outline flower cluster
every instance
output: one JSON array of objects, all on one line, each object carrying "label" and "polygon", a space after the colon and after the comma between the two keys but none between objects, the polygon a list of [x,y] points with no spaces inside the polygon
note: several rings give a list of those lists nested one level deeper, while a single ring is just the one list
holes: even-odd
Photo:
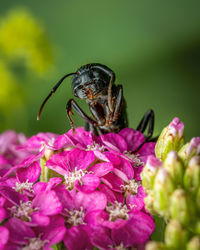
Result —
[{"label": "flower cluster", "polygon": [[200,218],[199,214],[200,210],[200,137],[193,138],[183,146],[183,135],[184,125],[178,118],[174,118],[174,120],[164,129],[159,138],[155,148],[157,158],[153,156],[149,156],[145,166],[141,175],[143,186],[147,194],[145,198],[146,208],[153,214],[163,217],[166,223],[164,242],[149,242],[145,250],[158,249],[162,250],[179,249],[196,250],[200,249]]},{"label": "flower cluster", "polygon": [[94,249],[127,249],[131,248],[142,249],[155,228],[153,219],[144,206],[144,200],[145,194],[141,182],[140,174],[148,156],[154,157],[154,151],[155,143],[149,142],[138,148],[145,139],[141,132],[128,128],[122,130],[117,134],[111,133],[99,136],[95,136],[81,128],[77,128],[74,135],[71,130],[61,136],[50,133],[40,133],[28,139],[21,134],[17,134],[10,130],[0,136],[0,219],[1,223],[0,230],[0,249],[50,249],[54,245],[71,250]]}]

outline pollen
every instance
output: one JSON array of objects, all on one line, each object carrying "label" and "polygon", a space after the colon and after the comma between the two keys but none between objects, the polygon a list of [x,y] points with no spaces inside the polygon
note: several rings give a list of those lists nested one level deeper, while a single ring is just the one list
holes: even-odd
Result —
[{"label": "pollen", "polygon": [[35,249],[39,250],[42,250],[44,245],[50,241],[46,240],[42,240],[39,238],[29,238],[28,241],[29,239],[29,244],[22,248],[22,250],[37,250]]},{"label": "pollen", "polygon": [[76,167],[74,172],[70,172],[64,176],[65,182],[64,182],[66,186],[66,189],[71,190],[74,188],[75,182],[77,179],[80,183],[81,182],[81,178],[87,173],[87,171],[83,171],[82,169],[77,170],[77,167]]},{"label": "pollen", "polygon": [[87,145],[87,147],[86,151],[91,151],[89,150],[93,151],[97,150],[101,152],[102,152],[106,149],[105,148],[102,144],[102,146],[95,142],[94,141],[92,145]]},{"label": "pollen", "polygon": [[138,181],[134,179],[130,180],[128,184],[124,185],[122,185],[122,189],[124,193],[129,194],[136,195],[138,193],[138,189],[140,185],[141,187],[141,181]]},{"label": "pollen", "polygon": [[109,219],[110,221],[114,221],[120,218],[120,219],[127,220],[129,216],[128,214],[129,210],[126,205],[123,205],[123,204],[116,201],[115,202],[115,203],[110,206],[108,206],[107,205],[106,210],[109,214]]},{"label": "pollen", "polygon": [[10,208],[10,211],[14,218],[15,217],[16,217],[24,221],[30,222],[31,220],[31,216],[30,216],[33,212],[39,210],[36,208],[34,209],[33,210],[31,201],[24,202],[24,204],[20,199],[20,205],[18,206],[14,206]]},{"label": "pollen", "polygon": [[85,214],[83,210],[83,207],[80,207],[80,210],[72,209],[74,210],[69,210],[65,209],[65,210],[68,214],[68,216],[66,220],[66,223],[72,226],[75,226],[87,224],[84,221]]},{"label": "pollen", "polygon": [[23,183],[16,182],[16,186],[11,188],[15,189],[14,190],[22,194],[23,194],[24,189],[25,190],[27,190],[31,193],[34,193],[33,187],[33,183],[29,183],[29,180],[26,180],[26,182],[21,182]]},{"label": "pollen", "polygon": [[140,160],[142,159],[139,158],[140,155],[139,154],[135,154],[129,151],[125,151],[124,154],[126,156],[132,161],[135,167],[139,167],[144,165],[144,162]]}]

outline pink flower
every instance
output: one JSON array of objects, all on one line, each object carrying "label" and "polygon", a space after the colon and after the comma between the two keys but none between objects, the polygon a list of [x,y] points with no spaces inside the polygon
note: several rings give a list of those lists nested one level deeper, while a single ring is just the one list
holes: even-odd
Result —
[{"label": "pink flower", "polygon": [[[4,153],[0,158],[0,220],[3,224],[2,232],[6,235],[3,244],[7,250],[21,248],[28,249],[34,246],[38,248],[49,249],[54,244],[61,242],[70,250],[92,249],[96,247],[103,249],[112,249],[143,246],[153,232],[155,227],[153,219],[146,211],[144,205],[145,194],[141,184],[140,173],[148,156],[154,156],[154,143],[145,143],[138,151],[137,149],[145,139],[141,133],[132,129],[123,129],[117,134],[111,133],[99,136],[95,136],[81,128],[77,128],[75,135],[71,130],[61,136],[50,133],[40,133],[20,143],[14,142],[16,153],[11,155],[10,144],[13,140],[8,141],[5,152],[12,156],[12,162]],[[10,133],[14,135],[18,138],[17,134]],[[6,140],[5,135],[2,140]]]}]

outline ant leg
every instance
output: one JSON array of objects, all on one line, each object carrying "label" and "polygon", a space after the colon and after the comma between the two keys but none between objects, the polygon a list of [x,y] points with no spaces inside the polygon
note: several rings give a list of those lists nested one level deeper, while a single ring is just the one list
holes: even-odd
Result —
[{"label": "ant leg", "polygon": [[146,137],[146,140],[152,139],[151,138],[153,134],[154,126],[154,111],[150,109],[150,110],[147,111],[140,122],[137,128],[137,130],[143,133],[146,129],[149,124],[148,130],[148,133]]},{"label": "ant leg", "polygon": [[146,136],[144,141],[137,149],[132,152],[133,153],[137,152],[146,142],[155,141],[157,140],[157,136],[156,138],[152,138],[154,127],[154,111],[150,109],[150,110],[147,111],[140,122],[136,130],[137,130],[143,133],[146,129],[148,125],[148,132],[147,136]]},{"label": "ant leg", "polygon": [[73,99],[70,99],[67,103],[66,107],[67,115],[68,119],[69,119],[71,126],[73,130],[73,132],[75,132],[75,128],[74,123],[71,117],[71,113],[73,116],[72,108],[74,108],[74,109],[87,123],[91,124],[95,127],[97,126],[97,122],[92,119],[88,116],[87,115],[78,105]]},{"label": "ant leg", "polygon": [[118,85],[119,89],[117,96],[116,102],[115,104],[113,116],[112,120],[115,121],[118,119],[121,109],[122,102],[123,98],[123,89],[122,85]]},{"label": "ant leg", "polygon": [[93,131],[91,132],[95,135],[99,135],[98,131],[97,131],[96,127],[93,127],[95,126],[87,122],[85,124],[85,130],[88,131]]}]

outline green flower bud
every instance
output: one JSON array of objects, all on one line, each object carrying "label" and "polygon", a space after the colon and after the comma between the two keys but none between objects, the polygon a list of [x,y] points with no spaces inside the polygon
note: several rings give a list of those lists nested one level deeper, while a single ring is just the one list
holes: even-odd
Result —
[{"label": "green flower bud", "polygon": [[174,219],[179,220],[183,225],[188,226],[191,221],[194,217],[195,211],[194,207],[195,205],[194,203],[183,189],[178,189],[176,190],[175,190],[171,197],[170,206],[169,206],[171,218]]},{"label": "green flower bud", "polygon": [[167,247],[163,244],[165,243],[160,242],[152,241],[150,242],[148,242],[145,247],[145,250],[167,250]]},{"label": "green flower bud", "polygon": [[181,147],[183,145],[184,139],[183,140],[184,124],[181,122],[180,122],[178,118],[174,118],[170,124],[166,127],[164,128],[159,137],[157,143],[155,147],[155,153],[157,157],[163,161],[166,157],[167,153],[172,150],[178,151]]},{"label": "green flower bud", "polygon": [[184,166],[182,162],[179,158],[177,152],[174,151],[170,151],[167,155],[165,161],[164,160],[163,166],[168,172],[171,176],[172,177],[175,184],[176,185],[182,185],[184,172]]},{"label": "green flower bud", "polygon": [[148,213],[155,214],[155,212],[153,206],[155,200],[153,196],[153,192],[148,192],[148,193],[144,199],[145,205],[145,209],[146,209],[150,212]]},{"label": "green flower bud", "polygon": [[196,196],[196,204],[197,208],[199,211],[200,213],[200,188],[199,186]]},{"label": "green flower bud", "polygon": [[198,189],[200,186],[200,158],[199,156],[195,156],[193,157],[192,157],[185,172],[184,179],[184,186],[186,189],[187,190],[193,194],[196,194]]},{"label": "green flower bud", "polygon": [[198,155],[200,154],[200,137],[195,137],[191,139],[189,143],[185,144],[180,150],[178,153],[178,154],[183,161],[185,165],[186,166],[187,166],[189,161],[193,156]]},{"label": "green flower bud", "polygon": [[200,220],[198,220],[193,226],[192,228],[193,232],[199,235],[200,233]]},{"label": "green flower bud", "polygon": [[189,242],[186,247],[186,250],[200,250],[200,237],[196,236],[194,236]]},{"label": "green flower bud", "polygon": [[170,197],[174,190],[174,184],[170,175],[165,168],[160,168],[158,171],[154,181],[153,193],[154,201],[153,207],[156,212],[161,215],[167,217],[169,216],[169,207]]},{"label": "green flower bud", "polygon": [[154,180],[159,167],[163,164],[157,159],[157,158],[153,156],[149,156],[141,174],[142,182],[143,187],[148,194],[148,191],[152,189],[154,184]]},{"label": "green flower bud", "polygon": [[167,246],[170,249],[177,249],[177,250],[181,249],[185,249],[185,246],[188,241],[189,235],[188,231],[183,228],[181,224],[178,220],[172,220],[167,224],[165,232],[165,242]]}]

